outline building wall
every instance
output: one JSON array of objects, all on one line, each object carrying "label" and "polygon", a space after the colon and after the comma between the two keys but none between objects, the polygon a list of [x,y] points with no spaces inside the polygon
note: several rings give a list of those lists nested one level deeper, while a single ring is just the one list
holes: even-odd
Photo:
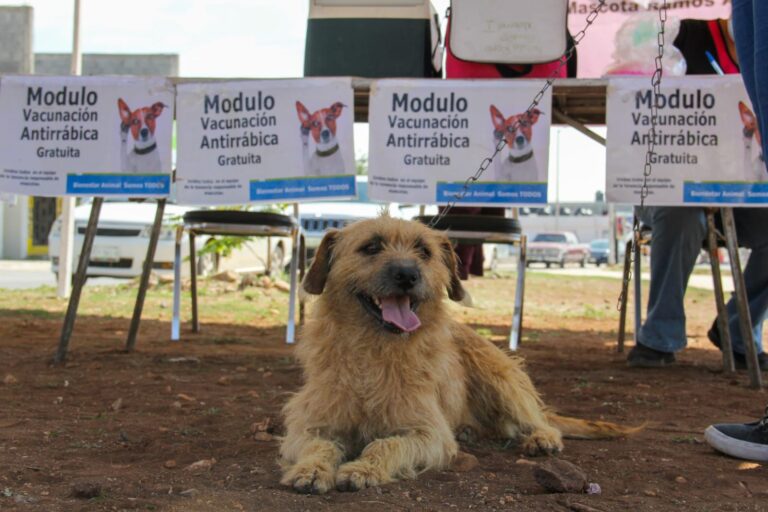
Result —
[{"label": "building wall", "polygon": [[0,6],[0,74],[27,74],[32,72],[33,60],[32,38],[33,32],[33,8],[26,6],[13,7],[7,6]]},{"label": "building wall", "polygon": [[[82,54],[82,75],[137,75],[160,76],[179,76],[179,56],[175,54]],[[34,57],[34,66],[35,74],[52,75],[69,75],[71,55],[67,53],[36,53]]]},{"label": "building wall", "polygon": [[[33,69],[33,52],[32,47],[33,25],[33,8],[26,6],[0,6],[0,74],[30,74]],[[26,201],[20,201],[18,197],[0,194],[0,258],[12,258],[16,259],[26,257]]]}]

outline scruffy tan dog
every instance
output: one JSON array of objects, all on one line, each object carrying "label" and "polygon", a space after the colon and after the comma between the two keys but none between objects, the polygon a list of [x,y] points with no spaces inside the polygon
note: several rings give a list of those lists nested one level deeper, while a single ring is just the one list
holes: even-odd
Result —
[{"label": "scruffy tan dog", "polygon": [[517,357],[512,357],[454,319],[443,301],[446,289],[451,300],[460,301],[466,296],[458,277],[454,253],[447,236],[418,223],[383,217],[351,224],[340,231],[327,232],[303,283],[304,291],[318,296],[297,351],[305,372],[306,383],[284,408],[287,431],[280,448],[284,473],[281,482],[303,493],[324,493],[334,487],[345,492],[415,476],[422,471],[446,467],[458,451],[455,433],[459,427],[468,426],[487,436],[521,439],[523,450],[530,454],[559,452],[562,448],[562,435],[584,438],[616,437],[634,430],[611,424],[566,418],[548,412]]}]

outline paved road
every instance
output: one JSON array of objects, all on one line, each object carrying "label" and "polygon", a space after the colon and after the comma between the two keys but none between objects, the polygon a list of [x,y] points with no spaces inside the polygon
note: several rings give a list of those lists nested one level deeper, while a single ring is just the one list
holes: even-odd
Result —
[{"label": "paved road", "polygon": [[[50,270],[50,265],[49,261],[15,260],[0,260],[0,289],[22,289],[35,288],[41,286],[57,286],[54,275]],[[547,269],[542,266],[529,267],[528,272],[581,276],[595,276],[622,279],[620,270],[591,266],[585,268],[573,267]],[[691,276],[689,283],[691,287],[709,290],[713,289],[712,277],[707,273],[697,273]],[[113,285],[128,282],[124,279],[106,278],[89,278],[86,284],[87,286],[100,285]],[[730,274],[725,274],[723,280],[726,293],[733,290]],[[514,269],[514,265],[500,265],[505,269]],[[644,280],[648,280],[649,276],[645,271],[642,275]],[[701,268],[709,269],[706,265]]]},{"label": "paved road", "polygon": [[[580,276],[593,276],[614,278],[621,281],[622,275],[621,270],[609,269],[602,267],[588,267],[582,269],[578,267],[558,269],[550,269],[534,267],[529,268],[530,271],[553,274]],[[714,290],[713,280],[709,272],[705,273],[695,273],[690,276],[688,286],[694,288],[709,290]],[[723,287],[725,292],[733,292],[733,286],[729,273],[725,273],[725,268],[721,267],[721,271],[723,271]],[[643,281],[647,281],[651,278],[648,272],[643,272],[642,277]],[[701,266],[709,271],[709,265]]]},{"label": "paved road", "polygon": [[[0,289],[24,289],[35,288],[41,286],[50,286],[54,287],[57,285],[54,274],[50,271],[50,262],[46,261],[26,260],[0,260]],[[89,278],[86,283],[86,286],[98,285],[113,285],[128,282],[125,280],[110,278]]]}]

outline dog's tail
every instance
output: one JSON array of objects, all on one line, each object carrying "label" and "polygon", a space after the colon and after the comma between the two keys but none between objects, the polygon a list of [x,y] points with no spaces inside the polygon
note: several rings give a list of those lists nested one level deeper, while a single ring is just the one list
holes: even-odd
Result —
[{"label": "dog's tail", "polygon": [[627,436],[636,433],[645,428],[646,424],[636,427],[629,427],[609,422],[601,421],[594,421],[562,416],[552,412],[547,412],[547,418],[550,424],[560,430],[564,437],[572,439],[608,439]]}]

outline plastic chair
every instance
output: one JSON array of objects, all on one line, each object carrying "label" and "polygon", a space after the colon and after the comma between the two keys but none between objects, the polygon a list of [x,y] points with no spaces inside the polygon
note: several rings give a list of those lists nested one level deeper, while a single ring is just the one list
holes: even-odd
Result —
[{"label": "plastic chair", "polygon": [[[292,217],[276,213],[226,210],[194,210],[183,214],[183,225],[177,232],[175,251],[173,315],[171,340],[178,340],[180,335],[181,256],[181,239],[184,231],[188,231],[190,248],[192,319],[193,332],[200,332],[198,312],[197,281],[197,266],[194,256],[196,252],[195,239],[197,235],[217,235],[250,237],[254,236],[279,237],[291,237],[293,244],[292,256],[290,264],[289,316],[287,325],[286,342],[290,344],[295,341],[295,317],[298,282],[304,275],[304,239],[298,224]],[[271,263],[267,261],[268,269]]]}]

